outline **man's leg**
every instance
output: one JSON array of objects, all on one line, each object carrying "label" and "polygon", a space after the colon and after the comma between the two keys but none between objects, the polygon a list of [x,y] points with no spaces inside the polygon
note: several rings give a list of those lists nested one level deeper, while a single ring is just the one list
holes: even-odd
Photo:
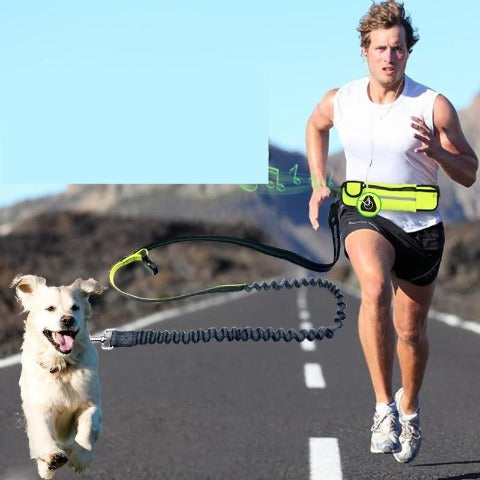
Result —
[{"label": "man's leg", "polygon": [[381,235],[373,230],[361,229],[350,233],[345,240],[345,247],[361,287],[361,303],[359,315],[359,335],[372,383],[377,403],[389,403],[393,402],[392,389],[392,379],[394,348],[394,331],[392,321],[392,304],[393,290],[391,278],[391,271],[395,257],[395,253],[391,244]]},{"label": "man's leg", "polygon": [[392,310],[393,288],[391,276],[391,270],[395,257],[395,253],[391,244],[381,235],[377,231],[362,229],[351,232],[346,238],[345,246],[350,259],[361,286],[361,303],[359,315],[359,334],[370,375],[376,399],[375,411],[373,421],[370,449],[371,453],[392,453],[400,451],[398,413],[392,397],[392,379],[394,348],[394,329],[392,321]]},{"label": "man's leg", "polygon": [[435,282],[427,286],[417,286],[405,281],[396,279],[395,284],[394,313],[394,325],[398,336],[397,349],[402,379],[403,392],[401,404],[402,411],[406,414],[411,414],[416,411],[418,404],[418,398],[425,371],[429,353],[429,347],[427,335],[427,318],[435,288]]},{"label": "man's leg", "polygon": [[398,335],[397,348],[402,378],[402,387],[395,396],[401,430],[400,439],[401,449],[394,454],[396,460],[403,463],[411,461],[418,453],[421,442],[420,413],[418,398],[424,375],[428,358],[429,350],[427,335],[427,316],[435,288],[434,284],[426,286],[417,286],[405,281],[397,280],[395,284],[394,319],[394,325]]}]

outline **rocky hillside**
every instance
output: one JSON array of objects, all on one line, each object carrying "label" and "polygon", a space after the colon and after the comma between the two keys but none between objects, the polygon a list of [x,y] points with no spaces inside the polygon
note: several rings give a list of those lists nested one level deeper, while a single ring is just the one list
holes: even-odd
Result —
[{"label": "rocky hillside", "polygon": [[439,285],[434,302],[434,306],[437,310],[455,314],[465,319],[480,323],[480,245],[478,241],[480,237],[480,221],[459,223],[448,227],[446,233],[446,241],[444,258],[439,275]]}]

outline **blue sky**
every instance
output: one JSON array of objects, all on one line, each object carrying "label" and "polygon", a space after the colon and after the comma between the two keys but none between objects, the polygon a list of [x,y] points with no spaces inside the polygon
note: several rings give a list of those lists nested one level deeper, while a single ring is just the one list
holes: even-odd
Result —
[{"label": "blue sky", "polygon": [[[63,188],[66,183],[258,183],[259,176],[265,176],[267,140],[283,148],[304,153],[304,122],[325,91],[367,74],[358,45],[357,22],[370,5],[370,0],[264,1],[222,2],[217,0],[173,2],[146,0],[85,0],[78,2],[60,0],[7,2],[0,0],[0,205]],[[421,37],[409,60],[408,75],[445,94],[459,110],[467,107],[480,88],[480,64],[478,60],[480,3],[475,0],[405,0],[405,4]],[[331,150],[342,148],[333,132]]]}]

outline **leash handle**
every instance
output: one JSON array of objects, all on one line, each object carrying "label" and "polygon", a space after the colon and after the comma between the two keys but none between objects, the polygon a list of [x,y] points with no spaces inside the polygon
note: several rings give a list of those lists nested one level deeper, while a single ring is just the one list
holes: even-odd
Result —
[{"label": "leash handle", "polygon": [[109,273],[109,282],[116,291],[125,296],[134,300],[150,303],[164,303],[183,299],[195,296],[213,293],[218,293],[237,292],[243,290],[246,284],[219,285],[202,290],[169,297],[142,297],[122,290],[116,283],[115,276],[119,270],[128,265],[135,262],[142,262],[149,272],[154,275],[158,274],[159,269],[155,263],[148,257],[149,250],[145,247],[142,248],[119,261],[112,267]]},{"label": "leash handle", "polygon": [[314,262],[292,251],[276,247],[247,239],[229,236],[194,236],[176,237],[154,242],[143,247],[119,261],[112,267],[109,273],[109,281],[113,288],[126,297],[142,302],[161,303],[179,300],[195,296],[214,293],[239,292],[248,288],[248,284],[230,284],[213,286],[206,289],[169,297],[142,297],[122,290],[116,283],[116,274],[124,267],[135,262],[142,262],[146,269],[155,276],[160,269],[148,256],[150,250],[176,243],[195,241],[208,241],[228,243],[250,248],[263,254],[285,260],[309,270],[317,272],[326,272],[330,270],[339,258],[340,250],[339,215],[339,197],[337,193],[330,206],[328,221],[331,232],[334,249],[334,257],[332,263],[324,264]]}]

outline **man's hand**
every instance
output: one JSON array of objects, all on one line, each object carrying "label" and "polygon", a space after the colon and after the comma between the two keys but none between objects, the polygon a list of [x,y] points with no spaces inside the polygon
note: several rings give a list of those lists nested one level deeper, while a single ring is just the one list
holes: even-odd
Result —
[{"label": "man's hand", "polygon": [[328,198],[331,192],[329,188],[325,186],[319,186],[321,187],[314,188],[309,203],[309,219],[314,230],[316,230],[319,228],[319,224],[318,220],[320,207],[323,202]]},{"label": "man's hand", "polygon": [[414,133],[414,137],[421,142],[421,146],[415,149],[415,153],[423,153],[430,157],[434,159],[438,158],[441,153],[443,149],[439,141],[435,136],[431,129],[427,127],[423,118],[411,116],[412,122],[411,126],[419,133]]},{"label": "man's hand", "polygon": [[420,152],[435,160],[452,180],[466,187],[470,187],[475,182],[478,165],[477,156],[465,137],[456,111],[452,104],[443,95],[438,95],[435,100],[433,116],[435,132],[427,127],[423,118],[412,117],[412,126],[416,131],[414,137],[421,142],[421,146],[415,149],[416,153]]}]

